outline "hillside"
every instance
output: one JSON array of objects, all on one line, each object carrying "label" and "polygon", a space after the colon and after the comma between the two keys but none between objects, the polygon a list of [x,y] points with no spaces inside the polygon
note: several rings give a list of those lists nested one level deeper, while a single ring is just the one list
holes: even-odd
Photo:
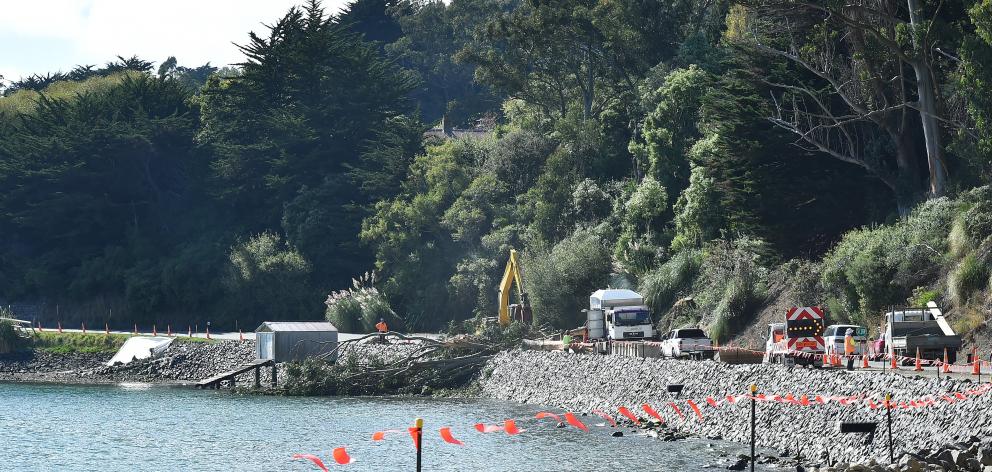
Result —
[{"label": "hillside", "polygon": [[792,304],[824,304],[833,319],[875,325],[885,306],[936,300],[946,306],[957,329],[983,337],[989,305],[989,235],[992,132],[990,0],[972,0],[909,11],[904,3],[885,3],[885,15],[867,15],[875,3],[786,6],[761,0],[705,1],[356,0],[335,15],[313,0],[265,22],[268,30],[239,38],[245,61],[230,69],[179,66],[174,56],[158,64],[136,57],[3,83],[0,114],[0,300],[42,321],[120,326],[207,324],[223,329],[252,326],[264,319],[330,319],[349,330],[369,330],[380,317],[401,330],[460,330],[464,321],[494,315],[496,286],[511,248],[521,252],[525,285],[539,323],[557,329],[579,325],[588,293],[607,285],[636,287],[647,295],[662,327],[700,325],[720,340],[756,341],[764,323]]}]

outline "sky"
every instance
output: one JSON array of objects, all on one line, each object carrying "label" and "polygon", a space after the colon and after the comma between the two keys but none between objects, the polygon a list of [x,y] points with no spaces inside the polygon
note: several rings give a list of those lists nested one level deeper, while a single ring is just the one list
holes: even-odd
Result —
[{"label": "sky", "polygon": [[[196,67],[207,62],[219,67],[242,61],[242,57],[234,43],[246,44],[250,30],[260,33],[289,9],[304,0],[29,0],[25,1],[4,1],[0,11],[0,73],[8,82],[24,76],[70,70],[78,64],[104,65],[119,56],[128,57],[136,55],[157,65],[170,56],[176,56],[180,66]],[[335,13],[348,0],[323,0],[327,13]]]}]

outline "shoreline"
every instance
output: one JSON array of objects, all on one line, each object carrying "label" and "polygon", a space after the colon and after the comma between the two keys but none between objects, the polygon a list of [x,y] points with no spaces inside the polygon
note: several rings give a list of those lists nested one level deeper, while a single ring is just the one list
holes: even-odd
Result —
[{"label": "shoreline", "polygon": [[[484,395],[497,399],[546,405],[573,411],[601,410],[614,414],[623,405],[645,420],[650,417],[641,410],[642,403],[652,405],[670,427],[702,437],[727,440],[743,444],[750,443],[749,405],[731,404],[725,397],[746,395],[750,384],[758,384],[760,393],[785,396],[822,395],[827,401],[806,406],[779,401],[757,401],[757,445],[793,456],[801,452],[801,463],[823,468],[828,462],[842,465],[888,463],[883,408],[868,408],[868,396],[890,391],[896,400],[906,402],[928,396],[977,389],[977,384],[969,380],[920,378],[871,372],[795,369],[770,365],[729,365],[711,361],[691,361],[516,350],[498,354],[485,369],[480,380]],[[986,413],[992,405],[992,391],[952,403],[941,401],[930,406],[892,408],[895,458],[916,454],[922,462],[952,445],[992,436],[992,416]],[[837,434],[837,420],[878,422],[879,428],[870,444],[864,434]],[[683,385],[683,393],[675,399],[665,391],[669,384]],[[866,396],[864,402],[841,403],[836,397]],[[685,400],[695,400],[701,416],[697,419]],[[669,406],[674,401],[682,410]],[[910,467],[890,470],[917,470]],[[706,401],[713,398],[716,407]]]}]

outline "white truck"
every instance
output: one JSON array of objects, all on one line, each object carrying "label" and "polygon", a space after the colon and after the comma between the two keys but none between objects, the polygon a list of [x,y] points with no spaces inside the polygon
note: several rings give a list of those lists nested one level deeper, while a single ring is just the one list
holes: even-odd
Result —
[{"label": "white truck", "polygon": [[656,336],[650,310],[644,303],[643,297],[634,291],[626,289],[601,289],[593,293],[590,297],[590,304],[587,312],[588,320],[605,320],[605,335],[608,340],[652,339]]},{"label": "white truck", "polygon": [[922,359],[935,360],[943,360],[943,355],[947,353],[949,362],[954,363],[962,344],[961,337],[955,333],[944,317],[936,303],[931,301],[926,307],[893,309],[885,314],[884,341],[884,349],[890,355],[909,357],[915,357],[918,350]]}]

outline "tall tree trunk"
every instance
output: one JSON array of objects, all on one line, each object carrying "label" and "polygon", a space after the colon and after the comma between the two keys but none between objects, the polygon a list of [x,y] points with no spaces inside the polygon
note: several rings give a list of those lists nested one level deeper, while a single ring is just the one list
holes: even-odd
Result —
[{"label": "tall tree trunk", "polygon": [[909,12],[915,60],[910,61],[916,76],[918,100],[918,112],[920,113],[927,155],[929,172],[929,192],[931,197],[938,197],[946,194],[946,167],[943,161],[939,124],[937,118],[938,109],[933,74],[928,62],[919,37],[919,20],[918,16],[920,9],[919,0],[907,0],[907,5]]},{"label": "tall tree trunk", "polygon": [[912,65],[916,73],[919,102],[919,109],[926,148],[929,172],[929,192],[931,197],[942,197],[946,192],[947,171],[943,158],[939,124],[937,118],[937,101],[931,69],[921,61],[914,61]]}]

